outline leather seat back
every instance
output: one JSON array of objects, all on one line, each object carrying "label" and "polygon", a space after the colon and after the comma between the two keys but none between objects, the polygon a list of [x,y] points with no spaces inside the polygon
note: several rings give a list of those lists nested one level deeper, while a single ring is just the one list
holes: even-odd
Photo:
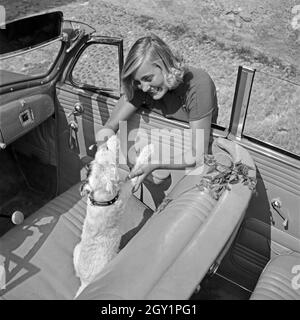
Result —
[{"label": "leather seat back", "polygon": [[[77,299],[189,299],[195,288],[224,249],[242,220],[251,197],[251,190],[240,182],[232,186],[230,191],[225,191],[217,202],[205,191],[201,192],[195,187],[204,172],[198,168],[179,181],[168,196],[169,202],[165,202],[166,206],[160,211],[154,214],[137,234],[109,265],[98,275],[94,282],[87,287]],[[221,139],[219,144],[232,155],[234,161],[240,160],[244,163],[254,168],[254,164],[248,152],[233,142]],[[255,169],[251,174],[255,177]]]},{"label": "leather seat back", "polygon": [[295,254],[289,255],[280,255],[270,260],[264,269],[252,294],[250,300],[300,300],[300,256]]}]

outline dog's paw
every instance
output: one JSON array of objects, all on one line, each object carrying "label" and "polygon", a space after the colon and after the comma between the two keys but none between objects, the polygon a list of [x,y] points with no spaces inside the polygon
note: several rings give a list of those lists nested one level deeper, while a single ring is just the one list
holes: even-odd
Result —
[{"label": "dog's paw", "polygon": [[140,153],[138,157],[137,156],[136,166],[138,166],[142,164],[146,164],[149,160],[152,154],[153,156],[154,152],[154,146],[153,144],[149,144],[149,145],[144,146]]}]

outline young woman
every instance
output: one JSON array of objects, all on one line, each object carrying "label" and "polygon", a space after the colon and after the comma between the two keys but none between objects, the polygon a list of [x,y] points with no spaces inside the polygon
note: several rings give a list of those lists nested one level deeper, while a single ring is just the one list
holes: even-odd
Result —
[{"label": "young woman", "polygon": [[134,191],[138,189],[139,185],[148,174],[157,169],[178,169],[196,165],[199,160],[196,156],[196,149],[195,138],[197,129],[204,129],[204,153],[208,153],[211,139],[211,122],[216,120],[218,109],[215,85],[209,75],[203,70],[185,66],[180,59],[176,57],[165,42],[155,35],[139,38],[131,48],[127,56],[122,72],[122,81],[123,89],[125,94],[120,98],[109,119],[101,131],[101,136],[114,134],[119,130],[119,121],[126,121],[136,110],[142,106],[146,106],[154,112],[157,112],[168,118],[176,119],[182,121],[188,122],[194,138],[193,138],[192,148],[184,154],[184,159],[189,159],[185,163],[177,164],[180,161],[173,161],[169,164],[149,164],[144,166],[138,170],[129,174],[129,179],[139,175],[138,182]]}]

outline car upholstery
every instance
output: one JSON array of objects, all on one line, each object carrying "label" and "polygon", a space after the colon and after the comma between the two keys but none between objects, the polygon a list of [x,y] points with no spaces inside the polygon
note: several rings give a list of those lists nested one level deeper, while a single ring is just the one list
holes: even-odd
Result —
[{"label": "car upholstery", "polygon": [[[124,213],[121,226],[123,233],[120,252],[96,277],[94,281],[79,295],[78,299],[188,299],[198,284],[221,254],[243,219],[252,191],[241,182],[232,185],[230,190],[226,190],[218,200],[214,199],[205,191],[200,191],[195,187],[205,170],[205,166],[202,170],[196,169],[183,177],[176,185],[158,211],[154,212],[132,195]],[[0,264],[5,270],[5,284],[0,293],[2,299],[73,299],[80,283],[74,272],[72,256],[74,248],[79,241],[86,210],[86,199],[80,197],[78,183],[27,218],[23,224],[12,229],[1,238],[0,251]],[[218,143],[226,153],[231,155],[235,162],[239,160],[248,165],[254,167],[252,159],[247,151],[234,142],[219,138]],[[252,173],[255,178],[255,170]]]},{"label": "car upholstery", "polygon": [[253,292],[251,296],[251,300],[300,300],[300,255],[294,254],[288,255],[279,255],[270,260],[264,269]]}]

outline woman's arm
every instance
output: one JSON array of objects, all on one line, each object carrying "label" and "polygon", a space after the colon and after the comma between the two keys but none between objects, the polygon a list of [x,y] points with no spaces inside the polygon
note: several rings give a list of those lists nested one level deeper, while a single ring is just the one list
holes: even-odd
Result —
[{"label": "woman's arm", "polygon": [[193,135],[192,144],[192,153],[194,156],[195,160],[195,164],[202,163],[204,154],[207,154],[208,152],[209,145],[211,132],[211,127],[212,113],[210,113],[210,114],[199,120],[190,121],[190,127],[192,131],[192,137]]},{"label": "woman's arm", "polygon": [[115,134],[118,130],[120,121],[125,121],[129,119],[130,117],[137,109],[135,106],[126,99],[125,95],[123,95],[118,101],[110,116],[110,117],[106,123],[103,128],[102,128],[97,132],[96,137],[97,146],[101,145],[103,143],[111,136]]}]

